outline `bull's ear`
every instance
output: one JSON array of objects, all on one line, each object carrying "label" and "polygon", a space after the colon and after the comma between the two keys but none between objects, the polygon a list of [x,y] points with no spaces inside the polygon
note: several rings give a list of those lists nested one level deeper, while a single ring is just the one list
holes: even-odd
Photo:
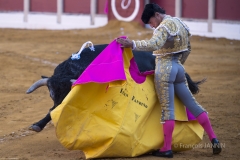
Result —
[{"label": "bull's ear", "polygon": [[44,76],[42,74],[41,78],[48,78],[50,77]]},{"label": "bull's ear", "polygon": [[70,81],[73,85],[76,81],[76,79],[71,79]]}]

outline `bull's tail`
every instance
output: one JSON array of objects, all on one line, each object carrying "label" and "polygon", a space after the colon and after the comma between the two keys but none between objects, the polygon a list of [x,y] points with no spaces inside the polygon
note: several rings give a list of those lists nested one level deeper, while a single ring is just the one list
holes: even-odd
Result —
[{"label": "bull's tail", "polygon": [[188,83],[188,86],[192,94],[196,94],[199,93],[200,89],[199,90],[199,85],[200,85],[205,82],[206,82],[206,78],[203,79],[199,81],[193,81],[188,73],[185,73],[186,78]]}]

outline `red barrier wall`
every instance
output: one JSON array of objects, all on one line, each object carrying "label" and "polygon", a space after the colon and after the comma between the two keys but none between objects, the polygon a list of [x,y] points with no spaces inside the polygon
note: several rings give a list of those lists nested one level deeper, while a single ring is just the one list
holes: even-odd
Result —
[{"label": "red barrier wall", "polygon": [[[208,17],[208,0],[182,0],[182,17],[186,18],[190,18],[207,19]],[[156,3],[166,10],[166,13],[172,16],[175,16],[175,0],[150,0],[150,3]]]},{"label": "red barrier wall", "polygon": [[175,16],[175,0],[151,0],[150,3],[155,3],[159,5],[161,7],[166,11],[166,14],[173,16]]},{"label": "red barrier wall", "polygon": [[56,3],[57,5],[57,0],[31,0],[30,3],[30,11],[35,12],[52,12],[56,13],[57,9]]},{"label": "red barrier wall", "polygon": [[182,0],[182,17],[185,18],[189,18],[204,19],[208,19],[208,0]]},{"label": "red barrier wall", "polygon": [[224,20],[238,20],[239,22],[240,18],[240,0],[216,0],[215,18],[217,19]]},{"label": "red barrier wall", "polygon": [[[90,14],[90,0],[65,0],[63,1],[64,9],[63,7],[63,12],[70,13],[77,13]],[[30,0],[30,11],[35,12],[52,12],[56,13],[57,9],[57,0]],[[23,11],[23,6],[24,0],[0,0],[0,12],[13,11]],[[106,1],[108,0],[97,0],[97,4],[96,13],[99,14],[105,14],[104,9],[105,9]]]},{"label": "red barrier wall", "polygon": [[0,11],[23,11],[23,0],[0,0]]},{"label": "red barrier wall", "polygon": [[[90,0],[64,0],[64,7],[63,12],[68,13],[75,13],[90,14]],[[104,13],[105,5],[107,0],[97,0],[96,11],[97,14],[106,14]]]},{"label": "red barrier wall", "polygon": [[65,0],[64,3],[64,12],[69,13],[78,13],[89,14],[90,12],[90,0]]},{"label": "red barrier wall", "polygon": [[[240,0],[216,0],[215,15],[215,19],[224,20],[235,20],[240,21],[240,10],[239,12],[240,4]],[[208,0],[182,0],[182,18],[208,19]],[[63,12],[70,13],[77,13],[90,14],[90,0],[64,0],[64,7]],[[57,9],[57,0],[30,0],[30,11],[37,12],[52,12],[56,13]],[[23,0],[0,0],[0,12],[13,11],[23,11]],[[150,3],[157,3],[166,10],[166,13],[172,16],[175,16],[175,0],[150,0]],[[132,14],[135,6],[135,0],[132,0],[132,3],[128,9],[126,10],[121,9],[120,4],[123,0],[116,0],[116,8],[119,14],[124,17],[127,17]],[[104,14],[104,10],[107,0],[101,0],[97,0],[97,14]],[[141,14],[145,4],[145,0],[139,0],[140,4],[139,12],[134,20],[141,23]],[[111,10],[111,0],[109,0],[108,8],[109,6],[109,12],[108,16],[109,20],[116,19]]]},{"label": "red barrier wall", "polygon": [[97,0],[97,13],[100,14],[107,14],[103,11],[105,11],[106,4],[108,0]]}]

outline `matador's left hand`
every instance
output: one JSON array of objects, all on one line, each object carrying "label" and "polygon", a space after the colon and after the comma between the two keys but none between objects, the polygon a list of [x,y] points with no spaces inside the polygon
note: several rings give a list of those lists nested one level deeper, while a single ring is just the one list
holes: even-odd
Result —
[{"label": "matador's left hand", "polygon": [[117,38],[116,40],[120,45],[121,43],[121,47],[128,48],[133,48],[133,42],[129,39]]}]

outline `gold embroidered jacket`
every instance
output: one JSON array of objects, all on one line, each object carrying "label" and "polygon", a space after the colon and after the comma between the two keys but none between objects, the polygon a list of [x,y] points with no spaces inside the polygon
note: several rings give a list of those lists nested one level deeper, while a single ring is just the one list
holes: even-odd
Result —
[{"label": "gold embroidered jacket", "polygon": [[154,30],[152,38],[149,40],[145,40],[135,41],[133,40],[135,50],[148,51],[153,51],[153,55],[160,56],[164,56],[168,54],[181,53],[179,52],[186,53],[181,56],[185,57],[184,62],[186,58],[190,52],[191,48],[190,45],[189,38],[191,35],[189,31],[189,29],[186,24],[182,22],[179,18],[166,15],[163,20],[158,27]]}]

